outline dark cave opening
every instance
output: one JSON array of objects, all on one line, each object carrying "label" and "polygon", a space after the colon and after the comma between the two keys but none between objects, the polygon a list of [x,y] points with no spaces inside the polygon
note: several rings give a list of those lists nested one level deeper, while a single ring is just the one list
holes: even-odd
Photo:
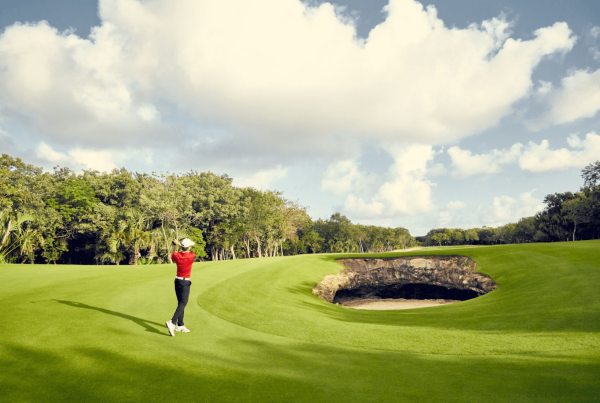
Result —
[{"label": "dark cave opening", "polygon": [[336,292],[333,302],[338,303],[359,299],[393,299],[440,300],[447,300],[464,301],[478,297],[480,294],[474,291],[451,288],[428,284],[398,284],[382,286],[361,286],[355,289],[341,289]]}]

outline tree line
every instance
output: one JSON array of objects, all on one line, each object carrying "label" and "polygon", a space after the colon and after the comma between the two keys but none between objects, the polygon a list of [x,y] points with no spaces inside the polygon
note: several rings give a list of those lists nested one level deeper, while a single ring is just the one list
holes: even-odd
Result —
[{"label": "tree line", "polygon": [[302,206],[297,202],[284,198],[281,192],[235,187],[230,176],[194,171],[183,174],[149,174],[133,172],[122,169],[104,173],[88,169],[78,174],[66,167],[56,167],[52,173],[5,154],[0,157],[0,263],[128,264],[133,265],[171,262],[172,239],[188,237],[197,243],[193,248],[198,260],[221,260],[264,257],[324,252],[381,252],[415,246],[416,241],[405,228],[391,228],[357,225],[338,212],[328,219],[313,221]]},{"label": "tree line", "polygon": [[543,211],[538,213],[533,216],[521,218],[517,223],[511,223],[498,227],[487,227],[468,229],[439,228],[430,230],[425,237],[416,237],[424,246],[461,245],[465,244],[482,245],[536,242],[550,242],[583,240],[600,238],[600,161],[596,161],[582,169],[583,185],[578,192],[553,193],[545,196],[544,201],[546,206]]}]

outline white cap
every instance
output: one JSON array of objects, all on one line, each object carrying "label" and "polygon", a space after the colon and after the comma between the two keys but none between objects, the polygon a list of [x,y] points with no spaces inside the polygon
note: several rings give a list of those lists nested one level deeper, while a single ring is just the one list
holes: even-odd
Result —
[{"label": "white cap", "polygon": [[195,243],[195,242],[187,238],[185,238],[180,242],[182,247],[186,247],[184,248],[190,247],[196,244]]}]

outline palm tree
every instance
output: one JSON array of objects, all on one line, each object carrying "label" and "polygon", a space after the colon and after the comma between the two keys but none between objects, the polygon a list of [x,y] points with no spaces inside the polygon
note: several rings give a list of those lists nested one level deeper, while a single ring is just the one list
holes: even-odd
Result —
[{"label": "palm tree", "polygon": [[102,244],[97,248],[96,259],[103,261],[110,261],[114,262],[118,265],[125,256],[124,252],[129,252],[129,265],[137,265],[141,256],[140,251],[145,248],[151,245],[153,239],[151,231],[147,230],[148,228],[147,220],[142,212],[131,210],[126,213],[125,219],[118,221],[116,227],[110,232],[104,234]]},{"label": "palm tree", "polygon": [[140,255],[141,257],[140,250],[146,247],[150,244],[151,232],[146,230],[147,228],[147,221],[145,216],[140,212],[131,209],[126,216],[126,220],[121,223],[120,230],[114,234],[115,245],[119,243],[127,249],[129,250],[130,256],[129,264],[137,266]]},{"label": "palm tree", "polygon": [[121,261],[125,259],[125,255],[120,251],[113,252],[109,249],[105,249],[102,253],[96,255],[96,259],[103,262],[111,262],[117,264],[115,265],[119,265]]},{"label": "palm tree", "polygon": [[119,250],[118,246],[115,240],[112,236],[113,232],[104,232],[101,236],[100,242],[96,245],[96,252],[95,259],[103,263],[114,263],[117,265],[119,265],[121,261],[125,259],[125,256],[122,250]]},{"label": "palm tree", "polygon": [[39,246],[44,244],[44,240],[41,235],[39,230],[33,229],[29,226],[19,226],[16,232],[17,236],[17,241],[19,245],[19,255],[24,257],[22,263],[29,259],[31,263],[34,263],[34,255]]},{"label": "palm tree", "polygon": [[25,256],[23,262],[29,258],[33,263],[35,252],[44,241],[39,231],[27,224],[33,221],[33,216],[29,214],[13,213],[6,211],[0,211],[0,264],[16,258],[19,256]]}]

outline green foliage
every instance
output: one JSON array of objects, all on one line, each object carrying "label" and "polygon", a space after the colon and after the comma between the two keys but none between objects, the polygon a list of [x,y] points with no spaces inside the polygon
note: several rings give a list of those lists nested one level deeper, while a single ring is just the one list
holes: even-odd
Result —
[{"label": "green foliage", "polygon": [[[0,211],[14,218],[27,215],[32,217],[17,230],[11,229],[11,236],[16,237],[18,233],[22,240],[11,244],[14,250],[1,256],[12,261],[118,264],[125,261],[130,264],[168,262],[174,249],[170,240],[186,236],[197,237],[195,252],[199,259],[219,260],[328,252],[344,253],[385,252],[409,248],[420,244],[404,227],[388,228],[355,224],[338,212],[326,220],[320,219],[313,221],[299,203],[285,199],[280,192],[234,187],[230,177],[209,172],[191,172],[184,174],[137,174],[123,169],[105,173],[85,171],[79,175],[67,168],[56,167],[52,174],[4,154],[0,158]],[[582,172],[585,186],[577,193],[567,192],[550,194],[545,197],[546,208],[538,214],[495,228],[486,227],[466,229],[440,228],[431,230],[419,240],[426,246],[539,242],[600,238],[600,161],[587,166]]]},{"label": "green foliage", "polygon": [[16,190],[10,182],[8,178],[8,169],[0,169],[0,210],[11,207],[12,201],[8,198],[15,194]]},{"label": "green foliage", "polygon": [[385,228],[355,224],[339,213],[333,214],[330,219],[313,221],[298,202],[285,199],[280,192],[234,187],[230,177],[209,172],[179,174],[138,174],[122,169],[104,173],[89,170],[78,174],[65,167],[57,167],[51,174],[4,154],[0,159],[0,202],[12,214],[31,214],[34,218],[26,225],[36,245],[24,243],[22,258],[32,261],[51,263],[144,264],[168,262],[174,249],[171,240],[188,236],[197,242],[194,250],[199,259],[221,260],[333,251],[340,252],[369,252],[401,249],[416,245],[416,241],[405,228]]},{"label": "green foliage", "polygon": [[584,186],[590,188],[594,188],[600,185],[600,159],[594,163],[587,165],[582,171],[582,177],[584,180]]},{"label": "green foliage", "polygon": [[566,201],[562,203],[562,212],[566,219],[571,221],[573,224],[573,241],[575,241],[576,232],[578,224],[582,224],[590,221],[590,217],[589,212],[590,210],[589,201],[584,192],[580,193],[576,194],[576,198]]},{"label": "green foliage", "polygon": [[91,213],[94,206],[99,200],[95,195],[94,191],[84,180],[78,179],[67,179],[60,184],[56,193],[56,198],[50,198],[45,201],[50,207],[56,210],[67,220],[73,220],[80,221]]},{"label": "green foliage", "polygon": [[22,259],[21,263],[29,260],[33,262],[35,253],[44,242],[39,230],[33,227],[31,223],[34,218],[31,214],[8,213],[7,211],[0,211],[0,262],[13,262],[17,259]]},{"label": "green foliage", "polygon": [[142,188],[142,177],[132,173],[124,169],[118,170],[116,169],[111,172],[102,174],[96,171],[85,171],[81,178],[86,181],[94,191],[96,196],[104,205],[111,206],[118,208],[138,208],[140,203],[140,196]]},{"label": "green foliage", "polygon": [[390,251],[407,248],[416,245],[416,241],[405,228],[398,227],[394,229],[375,226],[367,226],[354,224],[346,217],[338,212],[334,214],[327,220],[318,220],[313,224],[313,229],[322,240],[320,248],[315,245],[316,238],[313,234],[312,239],[306,239],[305,244],[313,246],[315,251],[344,253],[355,252],[377,252]]},{"label": "green foliage", "polygon": [[318,253],[322,251],[322,246],[326,240],[320,236],[318,232],[312,230],[302,235],[301,241],[304,246],[307,253]]},{"label": "green foliage", "polygon": [[202,230],[192,227],[188,229],[188,238],[195,242],[195,245],[191,249],[192,252],[194,252],[197,258],[203,258],[208,256],[205,250],[206,243],[203,237]]}]

